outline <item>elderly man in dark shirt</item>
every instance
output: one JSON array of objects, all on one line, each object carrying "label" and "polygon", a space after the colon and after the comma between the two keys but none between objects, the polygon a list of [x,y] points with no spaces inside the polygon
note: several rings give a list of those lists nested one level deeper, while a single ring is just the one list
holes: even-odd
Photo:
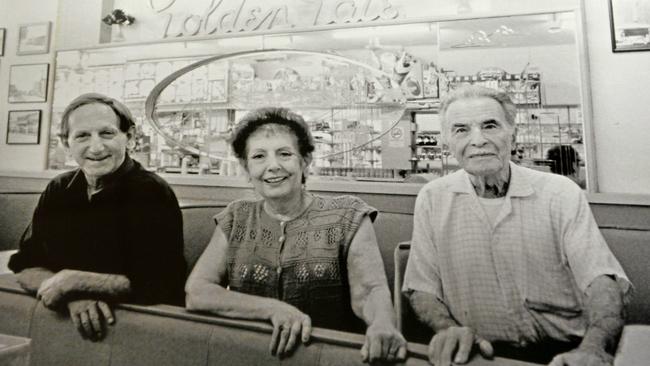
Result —
[{"label": "elderly man in dark shirt", "polygon": [[72,101],[63,113],[60,137],[63,144],[79,165],[79,169],[61,174],[50,182],[40,198],[31,223],[22,237],[19,251],[10,258],[9,267],[18,274],[17,279],[25,289],[36,294],[46,307],[54,309],[67,307],[71,318],[83,336],[92,339],[101,339],[105,333],[105,323],[112,324],[115,320],[109,303],[116,302],[129,302],[143,304],[163,303],[181,305],[185,302],[183,288],[186,272],[186,265],[183,255],[182,218],[176,197],[165,181],[147,170],[128,156],[127,149],[134,141],[134,120],[127,108],[117,100],[98,94],[85,94]]}]

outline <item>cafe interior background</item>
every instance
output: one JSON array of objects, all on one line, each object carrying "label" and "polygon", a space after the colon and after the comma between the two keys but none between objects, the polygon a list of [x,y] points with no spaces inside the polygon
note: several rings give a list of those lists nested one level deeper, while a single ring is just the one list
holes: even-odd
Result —
[{"label": "cafe interior background", "polygon": [[[650,128],[648,122],[650,99],[650,52],[613,52],[609,1],[549,0],[330,0],[200,0],[94,0],[22,1],[0,0],[0,28],[5,29],[0,67],[0,135],[0,174],[6,177],[50,177],[75,165],[56,138],[62,110],[76,95],[91,91],[104,93],[125,102],[137,118],[138,138],[131,156],[176,184],[246,184],[227,144],[233,126],[249,110],[266,105],[285,106],[300,112],[311,126],[317,145],[309,185],[384,184],[387,192],[442,176],[459,168],[440,140],[439,101],[444,95],[460,85],[470,83],[506,89],[517,105],[517,147],[514,156],[521,164],[548,171],[547,150],[557,144],[571,145],[581,155],[580,172],[590,194],[609,194],[639,197],[650,193]],[[21,86],[18,77],[31,67],[45,73],[30,86]],[[30,143],[15,143],[21,133],[34,137]],[[32,37],[33,49],[25,41],[30,32],[42,32]],[[650,18],[648,5],[635,10]]]}]

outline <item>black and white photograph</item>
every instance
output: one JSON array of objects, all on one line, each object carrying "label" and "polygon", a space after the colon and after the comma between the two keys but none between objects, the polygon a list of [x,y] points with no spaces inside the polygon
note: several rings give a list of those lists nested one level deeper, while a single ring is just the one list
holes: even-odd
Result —
[{"label": "black and white photograph", "polygon": [[43,54],[48,53],[50,41],[51,23],[49,22],[41,22],[36,23],[20,25],[18,29],[18,45],[16,54],[19,55]]},{"label": "black and white photograph", "polygon": [[7,134],[6,141],[7,144],[39,144],[40,140],[41,118],[41,110],[17,110],[8,112]]},{"label": "black and white photograph", "polygon": [[5,41],[6,35],[6,28],[0,28],[0,56],[4,56]]},{"label": "black and white photograph", "polygon": [[20,103],[43,102],[47,101],[47,90],[48,82],[49,64],[28,64],[24,65],[12,65],[10,68],[9,78],[8,97],[9,103]]},{"label": "black and white photograph", "polygon": [[650,51],[650,0],[608,0],[610,9],[610,24],[612,36],[612,51],[617,52],[644,51]]},{"label": "black and white photograph", "polygon": [[4,29],[4,55],[0,59],[0,137],[0,366],[247,366],[251,365],[338,366],[650,366],[650,83],[649,0],[0,0],[0,34]]}]

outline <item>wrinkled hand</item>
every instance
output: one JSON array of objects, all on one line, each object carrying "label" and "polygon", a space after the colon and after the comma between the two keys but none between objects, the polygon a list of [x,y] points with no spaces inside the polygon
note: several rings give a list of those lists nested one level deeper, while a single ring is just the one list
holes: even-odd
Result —
[{"label": "wrinkled hand", "polygon": [[492,358],[494,352],[491,343],[475,334],[474,330],[468,327],[450,327],[435,334],[430,343],[428,349],[429,359],[432,364],[436,366],[450,366],[452,362],[458,364],[463,364],[468,362],[471,351],[475,344],[477,345],[480,353],[487,358]]},{"label": "wrinkled hand", "polygon": [[392,324],[375,322],[367,328],[365,342],[361,350],[362,362],[373,362],[383,360],[391,362],[400,361],[404,360],[407,352],[405,339],[402,335]]},{"label": "wrinkled hand", "polygon": [[111,309],[108,304],[102,301],[90,300],[85,299],[70,301],[67,305],[71,319],[83,338],[95,341],[100,340],[105,336],[106,324],[114,324],[115,320]]},{"label": "wrinkled hand", "polygon": [[298,336],[303,343],[308,343],[311,332],[311,318],[307,315],[303,313],[293,306],[285,303],[279,303],[277,308],[273,309],[273,314],[270,319],[273,326],[273,331],[271,339],[270,348],[271,354],[276,354],[281,357],[290,353],[297,344]]},{"label": "wrinkled hand", "polygon": [[57,306],[69,292],[73,290],[74,286],[74,271],[68,270],[61,270],[53,276],[42,282],[37,292],[37,296],[44,304],[47,308],[53,308]]},{"label": "wrinkled hand", "polygon": [[572,351],[555,356],[549,365],[550,366],[612,366],[614,362],[614,357],[603,349],[594,349],[596,348],[582,349],[580,347]]}]

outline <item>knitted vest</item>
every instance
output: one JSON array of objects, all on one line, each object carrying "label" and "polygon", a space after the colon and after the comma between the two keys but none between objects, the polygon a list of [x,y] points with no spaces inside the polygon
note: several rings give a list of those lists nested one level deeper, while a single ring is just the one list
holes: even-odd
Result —
[{"label": "knitted vest", "polygon": [[235,201],[215,217],[229,241],[227,275],[230,290],[282,300],[294,306],[311,317],[313,326],[350,331],[363,332],[363,323],[354,314],[351,308],[347,269],[347,255],[352,240],[365,216],[369,215],[374,220],[377,212],[358,198],[350,196],[329,197],[315,196],[312,203],[302,214],[290,221],[281,221],[269,216],[263,209],[263,201]]}]

